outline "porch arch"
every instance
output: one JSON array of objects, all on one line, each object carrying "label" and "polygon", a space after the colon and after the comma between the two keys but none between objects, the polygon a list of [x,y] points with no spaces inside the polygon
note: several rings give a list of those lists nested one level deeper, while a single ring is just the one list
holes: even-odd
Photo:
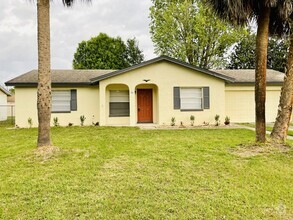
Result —
[{"label": "porch arch", "polygon": [[[157,124],[158,124],[159,120],[159,89],[157,85],[153,83],[140,83],[142,84],[137,84],[135,87],[135,122],[138,123],[142,123],[144,122],[143,118],[141,121],[140,118],[142,114],[141,112],[142,110],[142,106],[138,106],[141,105],[141,101],[138,99],[142,99],[139,97],[142,91],[145,90],[150,90],[150,91],[152,95],[152,110],[151,108],[152,114],[152,123]],[[145,121],[148,122],[148,120]]]},{"label": "porch arch", "polygon": [[[119,83],[115,83],[111,84],[108,84],[105,88],[105,99],[104,103],[105,107],[105,116],[106,122],[105,120],[106,125],[119,125],[123,126],[126,125],[130,125],[129,104],[130,106],[130,90],[128,85],[127,84]],[[123,91],[128,91],[128,97],[125,96],[125,92]],[[113,97],[116,92],[117,96],[118,97]],[[114,112],[113,108],[117,108],[116,109]],[[127,109],[126,105],[127,107],[128,105],[128,111]]]}]

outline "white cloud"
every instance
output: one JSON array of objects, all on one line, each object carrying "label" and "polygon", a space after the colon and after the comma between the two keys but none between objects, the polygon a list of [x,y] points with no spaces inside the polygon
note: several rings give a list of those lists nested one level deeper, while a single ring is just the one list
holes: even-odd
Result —
[{"label": "white cloud", "polygon": [[[154,58],[153,45],[150,38],[149,29],[149,8],[151,5],[151,0],[129,0],[125,1],[117,0],[92,0],[91,4],[82,3],[78,0],[73,7],[67,8],[64,7],[61,0],[56,0],[51,3],[51,58],[52,68],[59,69],[66,69],[71,68],[73,56],[79,42],[90,39],[91,37],[96,36],[101,32],[106,33],[111,36],[120,36],[124,39],[135,37],[139,42],[139,46],[144,52],[147,59]],[[36,37],[37,33],[36,20],[36,7],[34,2],[29,0],[15,0],[11,1],[0,1],[0,8],[0,84],[27,71],[37,68],[37,44]]]}]

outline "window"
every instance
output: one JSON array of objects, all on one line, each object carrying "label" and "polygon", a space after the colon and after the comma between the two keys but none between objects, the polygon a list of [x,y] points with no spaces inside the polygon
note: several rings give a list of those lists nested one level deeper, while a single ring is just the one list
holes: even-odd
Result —
[{"label": "window", "polygon": [[203,88],[195,87],[174,87],[173,93],[174,103],[174,109],[179,109],[183,111],[201,110],[210,108],[210,104],[209,97],[210,96],[209,91],[209,87],[201,87]]},{"label": "window", "polygon": [[123,117],[128,116],[130,115],[129,106],[129,91],[127,90],[110,90],[110,117]]},{"label": "window", "polygon": [[202,88],[180,88],[180,97],[181,109],[184,110],[195,110],[202,109]]},{"label": "window", "polygon": [[57,91],[52,91],[52,112],[55,113],[64,113],[74,111],[78,110],[77,109],[77,94],[76,90],[55,90]]}]

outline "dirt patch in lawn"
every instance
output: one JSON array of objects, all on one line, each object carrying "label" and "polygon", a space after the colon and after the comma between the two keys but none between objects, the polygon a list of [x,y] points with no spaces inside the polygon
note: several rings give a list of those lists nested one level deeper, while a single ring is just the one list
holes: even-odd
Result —
[{"label": "dirt patch in lawn", "polygon": [[43,147],[39,147],[35,150],[34,151],[35,155],[37,158],[42,160],[43,161],[49,160],[51,158],[55,156],[60,154],[61,153],[61,149],[59,147],[53,146],[45,146]]},{"label": "dirt patch in lawn", "polygon": [[264,144],[251,143],[247,144],[242,144],[233,149],[231,149],[232,153],[241,157],[250,157],[275,153],[287,153],[293,150],[293,148],[292,147],[285,144],[269,142],[268,142]]}]

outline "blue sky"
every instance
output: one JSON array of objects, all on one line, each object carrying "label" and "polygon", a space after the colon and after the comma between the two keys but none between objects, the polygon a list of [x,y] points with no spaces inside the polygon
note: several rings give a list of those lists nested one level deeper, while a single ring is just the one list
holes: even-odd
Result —
[{"label": "blue sky", "polygon": [[[71,69],[73,56],[79,42],[86,40],[103,32],[113,37],[120,36],[124,39],[136,37],[139,42],[139,46],[144,52],[146,59],[154,58],[153,47],[149,32],[149,8],[151,5],[151,0],[129,0],[125,1],[117,0],[92,0],[92,4],[78,3],[71,8],[64,8],[60,0],[54,0],[51,4],[51,59],[52,69]],[[23,73],[37,68],[37,45],[36,6],[34,1],[26,0],[0,1],[0,84]]]}]

